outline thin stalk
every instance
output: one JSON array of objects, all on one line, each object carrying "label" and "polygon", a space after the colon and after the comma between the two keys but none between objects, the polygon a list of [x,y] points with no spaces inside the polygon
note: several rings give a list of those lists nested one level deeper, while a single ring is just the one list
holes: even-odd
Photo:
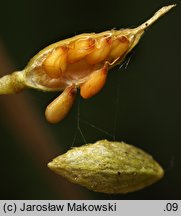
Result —
[{"label": "thin stalk", "polygon": [[150,26],[162,16],[169,11],[174,7],[177,5],[175,4],[166,6],[163,7],[159,10],[148,20],[139,26],[133,29],[134,30],[134,34],[138,34],[138,33],[142,32]]},{"label": "thin stalk", "polygon": [[18,71],[11,74],[7,75],[6,75],[1,78],[0,79],[0,95],[3,94],[12,94],[20,92],[23,88],[24,90],[25,85],[23,73],[20,71]]}]

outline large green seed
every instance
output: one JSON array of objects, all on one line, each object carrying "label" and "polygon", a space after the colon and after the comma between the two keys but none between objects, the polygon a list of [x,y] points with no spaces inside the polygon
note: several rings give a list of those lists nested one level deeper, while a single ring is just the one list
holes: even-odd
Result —
[{"label": "large green seed", "polygon": [[164,172],[160,165],[148,154],[143,151],[142,150],[131,145],[126,144],[123,142],[114,142],[105,140],[101,140],[96,142],[95,144],[89,144],[79,147],[74,148],[70,150],[66,153],[57,157],[51,162],[48,165],[48,167],[58,174],[65,177],[70,181],[84,186],[93,191],[113,194],[118,193],[125,193],[135,191],[143,188],[150,185],[158,180],[163,176]]}]

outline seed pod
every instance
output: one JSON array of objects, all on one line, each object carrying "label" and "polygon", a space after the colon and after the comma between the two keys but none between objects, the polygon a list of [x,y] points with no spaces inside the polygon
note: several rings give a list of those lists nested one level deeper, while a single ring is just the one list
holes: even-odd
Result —
[{"label": "seed pod", "polygon": [[84,186],[89,189],[97,192],[101,192],[110,194],[125,193],[132,192],[143,188],[159,180],[163,176],[164,172],[160,165],[148,154],[143,151],[142,150],[131,145],[126,144],[123,142],[113,142],[105,140],[101,140],[96,142],[95,144],[89,144],[79,147],[74,148],[70,150],[66,153],[57,157],[51,162],[47,166],[56,173],[66,178],[70,181]]},{"label": "seed pod", "polygon": [[[14,94],[27,87],[38,89],[44,91],[61,91],[70,84],[75,83],[78,88],[88,77],[92,73],[97,69],[99,63],[102,62],[102,68],[107,61],[110,65],[109,69],[116,65],[121,63],[129,52],[134,48],[139,41],[145,30],[155,22],[159,18],[175,6],[176,5],[170,5],[163,7],[159,10],[148,20],[136,28],[131,28],[116,30],[112,30],[100,33],[91,33],[81,34],[52,44],[42,50],[30,60],[24,70],[15,72],[15,74],[10,74],[1,78],[0,79],[0,94]],[[79,60],[85,60],[90,68],[89,74],[86,74],[87,77],[83,77],[78,74],[83,70],[80,69],[77,73],[77,77],[73,70],[72,72],[75,80],[70,80],[70,71],[66,70],[67,67],[78,61]],[[110,58],[112,62],[109,62]],[[95,67],[91,67],[93,64]]]},{"label": "seed pod", "polygon": [[[49,46],[42,50],[30,60],[24,70],[15,72],[0,78],[0,94],[10,94],[17,93],[27,87],[38,89],[44,91],[66,91],[67,88],[74,86],[80,88],[81,96],[86,99],[96,95],[103,87],[106,81],[108,71],[113,67],[123,62],[127,55],[138,43],[145,30],[155,22],[160,17],[166,13],[176,5],[170,5],[164,7],[159,10],[148,20],[136,28],[131,28],[116,30],[111,30],[99,33],[90,33],[82,34],[60,41]],[[52,102],[48,110],[48,122],[57,122],[62,120],[67,114],[73,101],[67,94],[65,94]],[[63,103],[61,98],[65,99],[67,107],[63,108],[62,107],[58,113],[59,106]]]}]

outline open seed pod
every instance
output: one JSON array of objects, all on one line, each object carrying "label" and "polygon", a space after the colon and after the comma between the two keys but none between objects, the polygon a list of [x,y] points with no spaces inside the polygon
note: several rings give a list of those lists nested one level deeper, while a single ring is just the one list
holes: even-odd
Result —
[{"label": "open seed pod", "polygon": [[70,110],[75,100],[76,96],[77,88],[80,88],[80,93],[83,98],[87,99],[97,94],[104,86],[106,82],[109,70],[116,65],[120,64],[123,62],[127,55],[138,43],[145,30],[155,22],[160,17],[166,13],[176,5],[170,5],[161,8],[148,20],[136,28],[129,28],[117,30],[114,29],[99,33],[88,33],[82,34],[60,41],[49,46],[42,50],[30,60],[24,70],[15,72],[0,78],[0,94],[10,94],[17,93],[25,88],[32,88],[44,91],[59,91],[63,93],[50,103],[47,107],[45,114],[47,120],[52,123],[57,123],[66,117]]},{"label": "open seed pod", "polygon": [[126,193],[135,191],[143,188],[154,183],[163,177],[164,173],[162,168],[151,156],[140,149],[122,142],[116,142],[104,140],[100,140],[93,144],[89,144],[79,147],[74,148],[70,150],[66,153],[57,157],[51,162],[47,166],[56,173],[66,178],[70,181],[74,183],[79,184],[93,191],[111,194]]}]

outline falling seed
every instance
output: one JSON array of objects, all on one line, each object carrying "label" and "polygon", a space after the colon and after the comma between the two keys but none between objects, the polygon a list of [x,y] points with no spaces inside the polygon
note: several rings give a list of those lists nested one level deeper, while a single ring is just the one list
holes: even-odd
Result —
[{"label": "falling seed", "polygon": [[66,178],[70,181],[74,183],[79,184],[93,191],[111,194],[126,193],[135,191],[143,188],[152,184],[162,178],[164,174],[162,167],[152,158],[152,156],[146,153],[142,150],[136,147],[127,144],[123,142],[116,142],[104,140],[100,140],[93,144],[89,144],[79,147],[74,148],[70,150],[66,153],[55,158],[52,162],[48,163],[48,167],[56,173]]}]

